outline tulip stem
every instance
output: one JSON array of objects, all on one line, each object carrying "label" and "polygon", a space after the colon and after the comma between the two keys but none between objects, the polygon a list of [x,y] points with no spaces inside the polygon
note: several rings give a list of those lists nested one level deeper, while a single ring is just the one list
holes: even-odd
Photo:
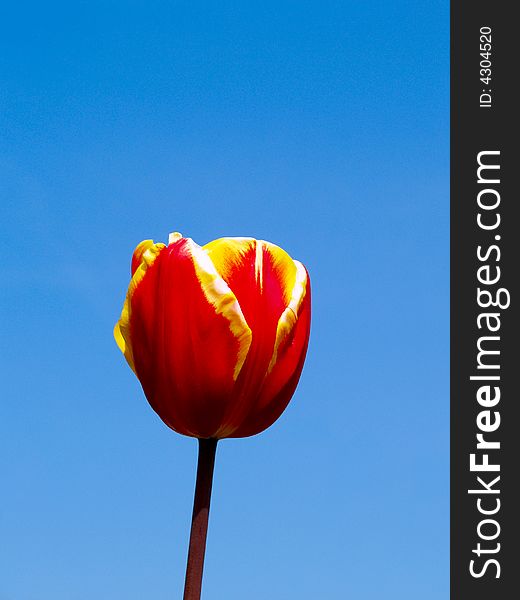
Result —
[{"label": "tulip stem", "polygon": [[184,600],[200,600],[201,593],[204,561],[208,524],[214,466],[217,443],[217,439],[199,439],[198,463],[189,547],[184,592]]}]

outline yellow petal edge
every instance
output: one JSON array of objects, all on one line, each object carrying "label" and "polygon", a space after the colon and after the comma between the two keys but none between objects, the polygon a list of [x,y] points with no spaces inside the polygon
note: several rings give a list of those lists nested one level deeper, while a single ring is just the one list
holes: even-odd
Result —
[{"label": "yellow petal edge", "polygon": [[217,314],[220,314],[228,320],[230,330],[238,341],[239,348],[233,376],[236,381],[246,359],[252,340],[252,332],[246,321],[238,301],[235,295],[221,276],[206,251],[192,240],[188,238],[189,250],[192,257],[197,277],[207,301],[211,304]]},{"label": "yellow petal edge", "polygon": [[154,244],[153,240],[143,240],[136,248],[135,253],[141,250],[141,262],[139,266],[136,270],[130,282],[121,315],[119,320],[114,327],[114,337],[117,344],[126,359],[128,364],[135,373],[135,368],[132,349],[130,333],[131,299],[135,290],[144,277],[148,269],[153,263],[162,249],[166,247],[163,243]]},{"label": "yellow petal edge", "polygon": [[281,345],[288,336],[296,323],[298,317],[298,313],[302,302],[306,294],[307,288],[307,281],[308,277],[304,267],[299,261],[293,260],[296,270],[296,276],[289,304],[282,314],[278,322],[273,354],[268,367],[267,373],[271,372],[277,362],[279,349]]}]

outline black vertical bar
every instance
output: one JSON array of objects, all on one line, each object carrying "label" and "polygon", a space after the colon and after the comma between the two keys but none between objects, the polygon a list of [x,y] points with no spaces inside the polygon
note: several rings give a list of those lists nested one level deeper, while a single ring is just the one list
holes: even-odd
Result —
[{"label": "black vertical bar", "polygon": [[[513,14],[515,2],[453,0],[451,6],[451,549],[451,600],[498,600],[519,597],[520,565],[520,384],[520,336],[518,315],[520,266],[520,196],[518,189],[520,181],[519,126],[518,71],[520,27]],[[499,168],[483,168],[478,177],[479,155],[481,163]],[[478,448],[478,433],[488,446]],[[486,460],[498,470],[484,470]],[[497,306],[483,307],[491,297]],[[471,471],[471,455],[474,455],[475,470]],[[485,352],[478,359],[479,345]]]}]

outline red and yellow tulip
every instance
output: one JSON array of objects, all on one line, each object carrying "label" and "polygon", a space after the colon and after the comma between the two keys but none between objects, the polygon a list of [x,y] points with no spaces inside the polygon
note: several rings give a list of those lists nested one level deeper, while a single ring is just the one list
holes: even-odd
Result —
[{"label": "red and yellow tulip", "polygon": [[147,240],[138,245],[132,257],[132,276],[121,316],[114,330],[115,338],[128,363],[139,379],[149,403],[167,425],[179,433],[199,438],[243,437],[257,434],[271,425],[282,413],[293,395],[302,370],[309,338],[311,302],[309,277],[304,266],[274,244],[249,238],[220,238],[202,247],[175,232],[170,236],[168,245]]}]

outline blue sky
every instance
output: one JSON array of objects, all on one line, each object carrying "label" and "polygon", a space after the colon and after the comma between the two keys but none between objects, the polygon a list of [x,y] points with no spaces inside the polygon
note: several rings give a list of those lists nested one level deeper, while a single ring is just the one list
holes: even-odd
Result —
[{"label": "blue sky", "polygon": [[32,2],[4,7],[1,27],[0,160],[0,229],[4,256],[0,303],[0,491],[0,600],[164,600],[181,597],[195,472],[196,442],[170,432],[150,408],[111,336],[128,285],[130,253],[142,238],[164,241],[176,229],[202,244],[224,235],[254,236],[276,242],[308,266],[313,286],[313,326],[308,358],[298,390],[286,413],[270,430],[252,439],[224,441],[219,446],[205,571],[204,600],[432,599],[448,598],[448,9],[448,2],[365,2]]}]

